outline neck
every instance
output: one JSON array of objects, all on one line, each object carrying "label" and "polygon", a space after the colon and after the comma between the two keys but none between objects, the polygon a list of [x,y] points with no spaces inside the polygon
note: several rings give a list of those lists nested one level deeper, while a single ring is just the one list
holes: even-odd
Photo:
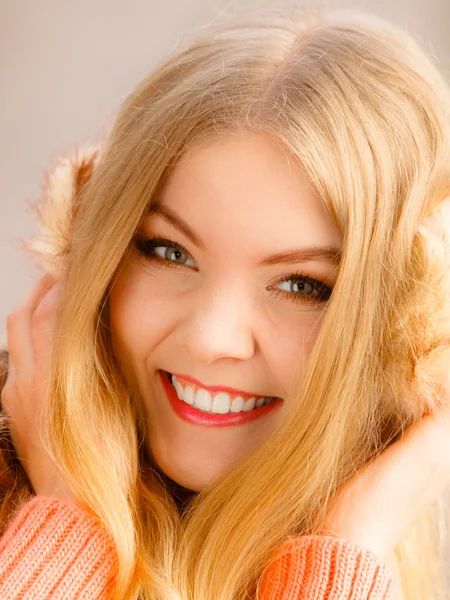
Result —
[{"label": "neck", "polygon": [[158,464],[154,461],[153,469],[159,474],[165,485],[171,494],[175,501],[180,512],[182,511],[188,501],[199,492],[186,488],[178,483],[172,479],[160,468]]}]

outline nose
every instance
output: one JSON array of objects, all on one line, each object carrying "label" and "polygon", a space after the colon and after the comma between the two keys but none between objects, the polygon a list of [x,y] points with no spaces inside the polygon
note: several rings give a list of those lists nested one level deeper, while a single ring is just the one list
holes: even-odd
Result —
[{"label": "nose", "polygon": [[253,312],[251,302],[247,294],[229,288],[226,290],[221,286],[207,294],[203,288],[191,306],[187,307],[187,312],[182,326],[178,332],[177,341],[185,347],[196,361],[208,365],[220,359],[247,360],[253,356],[255,347],[252,317]]}]

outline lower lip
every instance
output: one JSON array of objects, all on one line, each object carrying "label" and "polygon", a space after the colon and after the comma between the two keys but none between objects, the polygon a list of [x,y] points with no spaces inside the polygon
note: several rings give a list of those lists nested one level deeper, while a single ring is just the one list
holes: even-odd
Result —
[{"label": "lower lip", "polygon": [[203,412],[196,409],[194,407],[179,399],[175,390],[170,381],[168,374],[162,371],[159,371],[160,378],[164,389],[171,405],[176,414],[185,421],[198,425],[209,427],[221,427],[232,426],[251,422],[266,415],[274,410],[284,402],[279,398],[262,407],[247,411],[243,411],[235,413],[219,414]]}]

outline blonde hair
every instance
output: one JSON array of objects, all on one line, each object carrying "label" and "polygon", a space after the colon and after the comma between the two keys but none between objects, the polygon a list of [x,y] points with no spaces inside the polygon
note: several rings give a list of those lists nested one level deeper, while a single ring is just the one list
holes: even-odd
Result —
[{"label": "blonde hair", "polygon": [[[120,568],[115,598],[165,600],[239,600],[256,597],[259,579],[273,551],[288,538],[320,532],[331,495],[359,469],[390,445],[415,418],[445,402],[446,374],[435,365],[449,360],[450,320],[450,230],[446,200],[450,195],[450,91],[442,76],[411,36],[376,17],[355,12],[308,8],[220,23],[176,51],[126,98],[105,146],[79,157],[69,185],[48,193],[40,212],[42,235],[30,246],[46,270],[68,279],[57,338],[51,390],[50,447],[70,485],[109,531],[117,547]],[[183,517],[148,461],[139,402],[126,387],[112,353],[108,325],[108,294],[138,225],[182,153],[207,136],[242,130],[266,132],[297,157],[344,239],[339,277],[299,390],[293,395],[291,414],[262,446],[192,499]],[[441,497],[412,526],[395,550],[405,600],[444,600],[444,557],[450,519]],[[2,516],[10,513],[26,483],[17,476],[3,486]],[[58,188],[58,169],[52,182]]]}]

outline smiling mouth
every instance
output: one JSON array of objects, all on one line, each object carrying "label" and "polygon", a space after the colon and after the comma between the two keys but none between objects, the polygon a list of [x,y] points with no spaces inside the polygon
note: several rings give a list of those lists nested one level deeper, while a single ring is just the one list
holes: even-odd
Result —
[{"label": "smiling mouth", "polygon": [[166,372],[167,377],[175,390],[178,398],[187,404],[202,412],[213,414],[222,414],[246,412],[256,410],[277,400],[277,397],[257,396],[244,393],[223,391],[223,390],[214,391],[206,389],[197,384],[170,373]]}]

